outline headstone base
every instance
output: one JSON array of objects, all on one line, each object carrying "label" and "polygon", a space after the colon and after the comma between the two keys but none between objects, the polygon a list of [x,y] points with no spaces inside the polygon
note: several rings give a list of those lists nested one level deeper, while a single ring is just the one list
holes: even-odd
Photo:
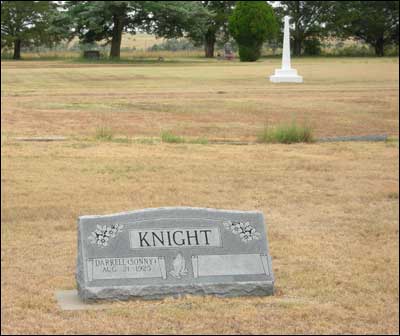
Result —
[{"label": "headstone base", "polygon": [[132,286],[96,287],[81,287],[78,283],[78,289],[79,295],[85,303],[98,300],[125,300],[138,298],[145,299],[161,299],[167,297],[179,297],[186,294],[193,295],[213,295],[219,297],[254,296],[260,296],[273,295],[274,289],[274,285],[272,281],[251,281],[247,282],[217,283],[185,285],[162,285],[156,286],[152,285]]},{"label": "headstone base", "polygon": [[281,82],[288,83],[302,83],[303,81],[303,77],[298,75],[296,69],[276,69],[274,75],[270,76],[270,81],[274,83],[283,83]]}]

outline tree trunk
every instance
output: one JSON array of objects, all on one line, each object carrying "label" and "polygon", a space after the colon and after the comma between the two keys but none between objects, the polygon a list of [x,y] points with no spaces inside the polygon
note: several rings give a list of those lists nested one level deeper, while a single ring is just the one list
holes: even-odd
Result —
[{"label": "tree trunk", "polygon": [[375,55],[380,57],[384,56],[384,42],[383,38],[379,38],[375,43],[374,48],[375,46]]},{"label": "tree trunk", "polygon": [[208,58],[213,58],[214,56],[214,48],[216,40],[215,33],[209,30],[208,30],[205,36],[205,41],[204,45],[205,49],[205,57]]},{"label": "tree trunk", "polygon": [[14,41],[14,50],[13,59],[17,60],[21,59],[21,41],[22,40],[18,39]]},{"label": "tree trunk", "polygon": [[303,41],[298,38],[296,38],[294,39],[293,48],[293,55],[296,56],[301,56],[302,42]]},{"label": "tree trunk", "polygon": [[112,33],[112,37],[110,54],[110,58],[120,58],[120,53],[122,37],[123,25],[123,17],[114,15],[116,16],[113,17],[113,22],[114,24]]},{"label": "tree trunk", "polygon": [[300,38],[304,35],[302,33],[303,31],[301,21],[300,19],[301,15],[300,1],[294,1],[295,5],[294,17],[293,18],[295,23],[295,27],[293,37],[293,55],[296,56],[301,56],[302,38]]}]

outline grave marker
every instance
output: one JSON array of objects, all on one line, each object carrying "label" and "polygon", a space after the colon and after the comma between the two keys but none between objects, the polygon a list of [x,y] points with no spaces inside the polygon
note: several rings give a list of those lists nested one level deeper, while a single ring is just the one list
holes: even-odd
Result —
[{"label": "grave marker", "polygon": [[103,216],[81,216],[78,221],[78,252],[76,277],[79,296],[86,301],[98,299],[125,299],[136,297],[149,299],[186,294],[213,294],[221,296],[258,295],[272,295],[274,281],[265,228],[263,213],[254,211],[237,211],[197,208],[158,208],[134,211]]},{"label": "grave marker", "polygon": [[289,16],[284,16],[284,34],[282,56],[282,64],[281,69],[276,69],[274,75],[270,76],[270,81],[276,83],[303,83],[303,77],[298,75],[297,70],[291,67],[290,44],[290,32],[289,23],[290,19]]}]

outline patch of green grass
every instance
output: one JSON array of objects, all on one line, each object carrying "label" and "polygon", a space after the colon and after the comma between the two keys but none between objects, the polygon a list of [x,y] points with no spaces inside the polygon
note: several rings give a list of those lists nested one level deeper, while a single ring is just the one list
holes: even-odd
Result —
[{"label": "patch of green grass", "polygon": [[153,138],[137,138],[132,141],[135,143],[142,144],[146,144],[153,145],[159,143],[159,139]]},{"label": "patch of green grass", "polygon": [[192,139],[188,139],[188,140],[181,136],[178,136],[169,131],[166,131],[161,134],[161,138],[162,142],[169,143],[179,143],[198,144],[207,144],[209,143],[207,138],[203,138],[203,137]]},{"label": "patch of green grass", "polygon": [[388,137],[386,141],[385,142],[388,148],[389,147],[398,147],[399,145],[399,138],[397,137],[391,136],[393,137]]},{"label": "patch of green grass", "polygon": [[209,143],[208,139],[207,138],[203,138],[202,137],[188,141],[188,143],[195,144],[200,144],[205,145]]},{"label": "patch of green grass", "polygon": [[110,128],[105,126],[101,126],[96,129],[95,139],[97,140],[104,141],[112,141],[114,137],[114,131]]},{"label": "patch of green grass", "polygon": [[127,144],[131,144],[132,143],[132,139],[131,139],[127,137],[122,137],[114,138],[113,136],[112,141],[112,142],[119,143]]},{"label": "patch of green grass", "polygon": [[162,132],[161,136],[162,142],[171,143],[184,143],[187,141],[182,137],[178,136],[168,131],[164,132]]},{"label": "patch of green grass", "polygon": [[67,144],[66,147],[68,147],[76,149],[81,149],[90,148],[96,146],[96,144],[95,143],[85,142],[76,142],[78,143]]},{"label": "patch of green grass", "polygon": [[268,143],[284,143],[282,144],[300,143],[302,142],[307,143],[314,142],[313,133],[312,128],[305,124],[300,126],[294,121],[290,124],[280,124],[275,127],[271,127],[267,125],[263,130],[257,137],[259,142]]}]

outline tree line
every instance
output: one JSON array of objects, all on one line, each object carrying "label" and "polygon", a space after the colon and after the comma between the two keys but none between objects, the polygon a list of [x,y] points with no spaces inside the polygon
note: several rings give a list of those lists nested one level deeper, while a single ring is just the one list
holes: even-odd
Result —
[{"label": "tree line", "polygon": [[394,1],[1,1],[1,49],[13,49],[13,59],[21,59],[21,48],[34,45],[51,45],[78,37],[81,44],[100,42],[110,45],[110,58],[119,58],[123,33],[135,34],[138,30],[161,37],[168,38],[187,37],[195,44],[204,46],[205,57],[214,57],[214,51],[217,40],[228,41],[233,37],[238,44],[240,60],[253,61],[260,57],[262,44],[266,41],[275,41],[279,44],[282,39],[282,18],[286,15],[291,16],[291,40],[293,54],[300,57],[308,46],[319,43],[323,38],[329,37],[357,39],[372,46],[377,56],[383,56],[388,45],[399,45],[399,1]]}]

